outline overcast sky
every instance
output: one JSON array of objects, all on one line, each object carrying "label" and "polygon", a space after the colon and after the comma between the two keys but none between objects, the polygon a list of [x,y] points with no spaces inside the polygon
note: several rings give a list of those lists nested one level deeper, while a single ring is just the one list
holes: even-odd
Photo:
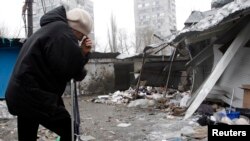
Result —
[{"label": "overcast sky", "polygon": [[[105,44],[107,33],[107,29],[110,19],[111,11],[116,16],[117,24],[119,28],[123,28],[129,34],[134,34],[134,25],[133,0],[93,0],[94,4],[95,24],[95,33],[97,41],[99,40],[100,44]],[[9,32],[10,30],[10,35],[15,35],[21,30],[23,30],[23,23],[21,15],[21,10],[24,0],[0,0],[0,27],[4,26],[8,27]],[[205,11],[210,9],[211,0],[176,0],[176,9],[177,29],[179,30],[183,28],[184,21],[188,18],[192,10],[196,10]],[[24,37],[24,32],[20,35]]]}]

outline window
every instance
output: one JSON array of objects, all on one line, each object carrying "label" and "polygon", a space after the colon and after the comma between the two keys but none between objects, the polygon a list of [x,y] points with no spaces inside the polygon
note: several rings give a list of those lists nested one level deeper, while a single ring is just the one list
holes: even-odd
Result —
[{"label": "window", "polygon": [[145,7],[148,7],[150,4],[149,3],[145,3]]},{"label": "window", "polygon": [[142,8],[142,4],[138,4],[138,8]]}]

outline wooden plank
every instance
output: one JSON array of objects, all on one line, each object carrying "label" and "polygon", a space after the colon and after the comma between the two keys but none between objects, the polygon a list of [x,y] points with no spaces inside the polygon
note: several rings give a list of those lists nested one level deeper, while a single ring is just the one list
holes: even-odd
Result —
[{"label": "wooden plank", "polygon": [[250,90],[250,84],[243,84],[241,88],[243,89],[247,89]]},{"label": "wooden plank", "polygon": [[248,23],[240,32],[229,47],[228,49],[221,59],[218,63],[213,71],[205,82],[204,85],[203,84],[200,90],[199,88],[197,92],[197,96],[190,106],[187,110],[185,115],[184,120],[192,116],[192,115],[200,105],[207,96],[214,86],[215,84],[229,64],[238,50],[245,45],[250,38],[248,35],[250,32],[250,23]]}]

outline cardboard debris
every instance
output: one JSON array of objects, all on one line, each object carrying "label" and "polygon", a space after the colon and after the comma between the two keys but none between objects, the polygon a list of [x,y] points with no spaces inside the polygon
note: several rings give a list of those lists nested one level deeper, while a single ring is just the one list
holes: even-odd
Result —
[{"label": "cardboard debris", "polygon": [[243,108],[250,108],[250,85],[242,85],[242,87],[240,87],[244,90],[243,103]]}]

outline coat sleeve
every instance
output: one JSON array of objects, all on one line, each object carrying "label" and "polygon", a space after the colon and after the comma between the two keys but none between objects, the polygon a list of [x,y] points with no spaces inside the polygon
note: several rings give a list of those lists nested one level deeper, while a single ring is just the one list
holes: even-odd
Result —
[{"label": "coat sleeve", "polygon": [[82,70],[81,68],[79,73],[78,71],[75,76],[72,77],[77,81],[80,81],[84,79],[87,74],[87,71],[84,67],[87,63],[88,63],[90,54],[86,54],[88,55],[83,55],[83,66]]},{"label": "coat sleeve", "polygon": [[45,53],[47,58],[48,65],[53,73],[60,79],[68,81],[72,78],[73,78],[78,81],[82,80],[86,75],[86,70],[84,69],[84,65],[88,62],[89,56],[84,56],[81,52],[81,50],[76,39],[66,34],[62,34],[64,35],[57,37],[49,43],[47,45],[45,49]]}]

